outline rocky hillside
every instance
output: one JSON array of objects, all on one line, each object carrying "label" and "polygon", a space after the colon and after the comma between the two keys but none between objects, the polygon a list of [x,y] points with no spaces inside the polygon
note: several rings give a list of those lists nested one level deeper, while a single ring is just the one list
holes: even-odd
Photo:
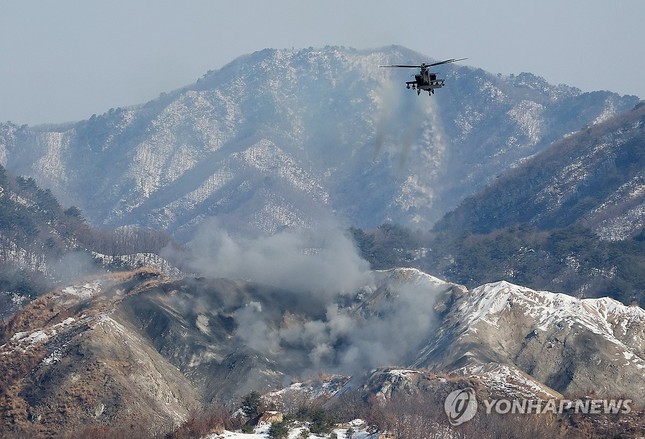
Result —
[{"label": "rocky hillside", "polygon": [[[428,271],[471,287],[504,279],[517,284],[584,297],[610,296],[624,303],[645,304],[643,267],[644,261],[642,176],[645,168],[643,149],[645,142],[645,106],[639,104],[635,108],[569,136],[499,177],[486,189],[468,198],[436,224],[431,237],[415,245],[424,248],[425,254],[412,263]],[[358,238],[364,247],[374,247],[369,238],[358,233]],[[404,242],[398,248],[408,247],[408,255],[415,246]]]},{"label": "rocky hillside", "polygon": [[168,236],[154,231],[131,228],[124,228],[117,230],[100,230],[89,226],[77,207],[63,208],[50,190],[40,188],[32,178],[14,176],[0,166],[0,320],[4,319],[31,300],[59,285],[74,281],[81,277],[107,271],[122,270],[135,267],[155,267],[170,275],[180,275],[179,270],[158,255],[159,251],[170,243]]},{"label": "rocky hillside", "polygon": [[[416,367],[427,367],[437,370],[447,370],[480,376],[484,373],[491,377],[510,375],[518,382],[524,382],[523,373],[564,395],[581,395],[592,392],[603,396],[629,394],[639,401],[645,401],[642,383],[645,366],[645,310],[635,306],[627,307],[612,299],[577,299],[567,295],[533,290],[503,282],[485,285],[449,298],[449,311],[444,317],[442,326],[434,338],[413,363]],[[508,379],[500,378],[499,383]]]},{"label": "rocky hillside", "polygon": [[25,431],[36,437],[54,433],[61,437],[68,436],[87,424],[107,424],[116,421],[126,424],[144,422],[159,428],[177,423],[186,418],[190,410],[198,407],[199,395],[184,376],[134,328],[113,316],[116,304],[154,281],[157,276],[152,273],[140,272],[135,274],[102,277],[80,284],[59,289],[32,302],[0,328],[2,369],[7,372],[2,376],[1,407],[2,431]]},{"label": "rocky hillside", "polygon": [[407,73],[378,68],[378,64],[422,62],[429,57],[394,45],[364,52],[340,47],[296,50],[265,50],[241,57],[182,89],[163,94],[157,99],[137,107],[116,109],[73,124],[35,127],[0,124],[0,163],[17,173],[31,176],[65,202],[79,206],[92,223],[113,226],[132,224],[163,229],[186,239],[206,217],[216,216],[228,227],[274,232],[285,226],[313,226],[332,211],[354,226],[373,226],[389,221],[428,227],[466,196],[479,190],[496,175],[581,127],[594,124],[635,106],[639,98],[604,92],[583,93],[572,87],[552,85],[529,73],[503,78],[463,64],[446,65],[438,69],[448,85],[433,97],[417,96],[402,86]]},{"label": "rocky hillside", "polygon": [[587,128],[553,144],[549,148],[505,174],[483,191],[469,198],[437,224],[436,230],[465,231],[483,233],[519,224],[529,224],[545,230],[579,224],[589,227],[603,240],[622,240],[632,238],[640,233],[645,227],[644,203],[645,155],[645,104],[641,103],[633,109]]},{"label": "rocky hillside", "polygon": [[[236,404],[249,390],[274,391],[273,396],[290,393],[289,401],[300,400],[299,392],[339,399],[349,389],[359,389],[366,401],[370,396],[385,402],[397,395],[412,395],[436,390],[433,397],[442,400],[446,394],[462,385],[476,388],[481,397],[548,398],[579,397],[591,392],[598,398],[623,397],[633,399],[636,408],[645,402],[643,372],[645,365],[645,311],[637,307],[627,307],[609,299],[581,300],[558,294],[536,291],[506,283],[485,285],[472,290],[445,282],[413,269],[375,272],[371,281],[351,294],[339,294],[323,307],[307,292],[285,290],[242,281],[195,279],[169,280],[157,272],[145,271],[106,275],[59,289],[34,301],[0,326],[0,364],[6,373],[1,386],[2,428],[8,431],[25,431],[34,433],[76,431],[82,425],[126,425],[139,419],[159,419],[151,424],[168,430],[186,420],[192,408],[215,400]],[[276,393],[291,380],[298,380],[322,372],[341,372],[317,388],[298,383]]]}]

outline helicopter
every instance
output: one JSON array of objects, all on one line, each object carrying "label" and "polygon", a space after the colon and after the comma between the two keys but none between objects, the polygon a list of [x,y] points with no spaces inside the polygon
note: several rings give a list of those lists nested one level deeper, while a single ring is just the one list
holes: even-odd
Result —
[{"label": "helicopter", "polygon": [[409,89],[417,90],[417,96],[423,90],[427,91],[429,96],[435,93],[435,89],[442,88],[444,85],[445,80],[437,78],[437,74],[428,70],[429,67],[461,61],[468,58],[461,58],[457,59],[453,58],[438,62],[428,64],[424,63],[420,65],[383,65],[379,67],[398,68],[419,68],[420,72],[414,76],[415,80],[406,82],[406,88]]}]

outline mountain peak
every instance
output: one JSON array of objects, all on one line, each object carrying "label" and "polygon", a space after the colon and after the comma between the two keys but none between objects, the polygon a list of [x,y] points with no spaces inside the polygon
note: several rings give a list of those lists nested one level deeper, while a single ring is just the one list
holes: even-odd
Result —
[{"label": "mountain peak", "polygon": [[[608,386],[604,391],[607,397],[633,392],[633,383],[642,381],[642,371],[645,367],[645,310],[635,306],[626,306],[612,299],[580,299],[563,294],[535,290],[501,281],[480,286],[467,293],[459,295],[444,318],[456,325],[442,330],[437,338],[425,348],[414,364],[458,370],[479,365],[498,364],[520,369],[529,372],[532,377],[560,393],[585,392],[594,383],[603,382]],[[622,380],[616,381],[611,363],[625,366],[622,371],[625,375]],[[601,367],[587,363],[589,354]],[[645,393],[636,391],[635,397],[645,400]],[[623,383],[630,383],[628,388]]]},{"label": "mountain peak", "polygon": [[[316,49],[267,49],[239,58],[190,85],[141,106],[115,110],[75,124],[55,127],[20,128],[20,136],[11,130],[0,129],[0,160],[15,172],[34,177],[58,196],[79,206],[92,223],[111,226],[134,224],[166,230],[186,240],[206,218],[216,216],[224,226],[272,233],[284,227],[312,226],[322,216],[336,215],[355,226],[375,226],[387,221],[428,227],[466,195],[482,188],[494,175],[545,148],[548,144],[606,114],[613,114],[635,105],[634,100],[611,94],[595,96],[563,92],[557,88],[539,87],[527,94],[527,88],[476,69],[458,65],[437,66],[437,73],[446,79],[446,87],[430,99],[422,99],[404,88],[406,72],[378,68],[379,64],[428,61],[428,57],[397,46],[363,51],[333,46]],[[259,168],[245,160],[248,151],[269,143],[283,156],[271,169]],[[536,79],[523,74],[524,82],[539,83]],[[585,112],[574,111],[583,104]]]},{"label": "mountain peak", "polygon": [[469,316],[469,324],[474,324],[481,319],[492,323],[495,315],[510,311],[516,307],[520,307],[525,314],[531,316],[536,324],[536,329],[545,330],[556,325],[579,323],[586,326],[592,331],[598,333],[613,334],[618,327],[622,328],[622,336],[626,335],[628,326],[635,325],[645,325],[645,310],[636,306],[627,306],[614,299],[606,297],[581,299],[562,293],[554,293],[546,291],[537,291],[529,288],[516,285],[506,281],[502,281],[483,285],[472,290],[472,300],[468,302],[474,307],[463,312]]}]

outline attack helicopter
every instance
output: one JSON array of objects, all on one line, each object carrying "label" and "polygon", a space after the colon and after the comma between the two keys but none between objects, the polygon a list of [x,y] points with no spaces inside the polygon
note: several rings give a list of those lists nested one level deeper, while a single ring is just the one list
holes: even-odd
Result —
[{"label": "attack helicopter", "polygon": [[416,90],[418,95],[420,94],[422,90],[427,91],[429,96],[434,94],[435,89],[442,88],[446,80],[438,78],[436,73],[430,71],[428,68],[431,67],[449,63],[452,63],[468,59],[466,58],[453,59],[455,58],[429,64],[423,63],[420,65],[383,65],[378,67],[395,68],[419,68],[420,70],[418,74],[414,75],[415,81],[406,81],[406,88]]}]

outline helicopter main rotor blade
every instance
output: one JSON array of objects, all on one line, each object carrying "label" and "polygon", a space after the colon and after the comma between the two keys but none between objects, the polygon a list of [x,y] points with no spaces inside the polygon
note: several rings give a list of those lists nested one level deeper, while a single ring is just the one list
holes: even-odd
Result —
[{"label": "helicopter main rotor blade", "polygon": [[419,65],[381,65],[378,67],[388,67],[405,68],[421,68],[421,66]]},{"label": "helicopter main rotor blade", "polygon": [[420,65],[381,65],[378,67],[384,67],[405,68],[424,68],[450,63],[452,63],[464,60],[469,58],[461,58],[457,59],[453,58],[449,59],[438,62],[427,64],[424,63]]},{"label": "helicopter main rotor blade", "polygon": [[466,59],[468,58],[461,58],[457,59],[453,58],[454,59],[449,59],[442,61],[424,65],[427,67],[429,67],[434,66],[461,61]]}]

